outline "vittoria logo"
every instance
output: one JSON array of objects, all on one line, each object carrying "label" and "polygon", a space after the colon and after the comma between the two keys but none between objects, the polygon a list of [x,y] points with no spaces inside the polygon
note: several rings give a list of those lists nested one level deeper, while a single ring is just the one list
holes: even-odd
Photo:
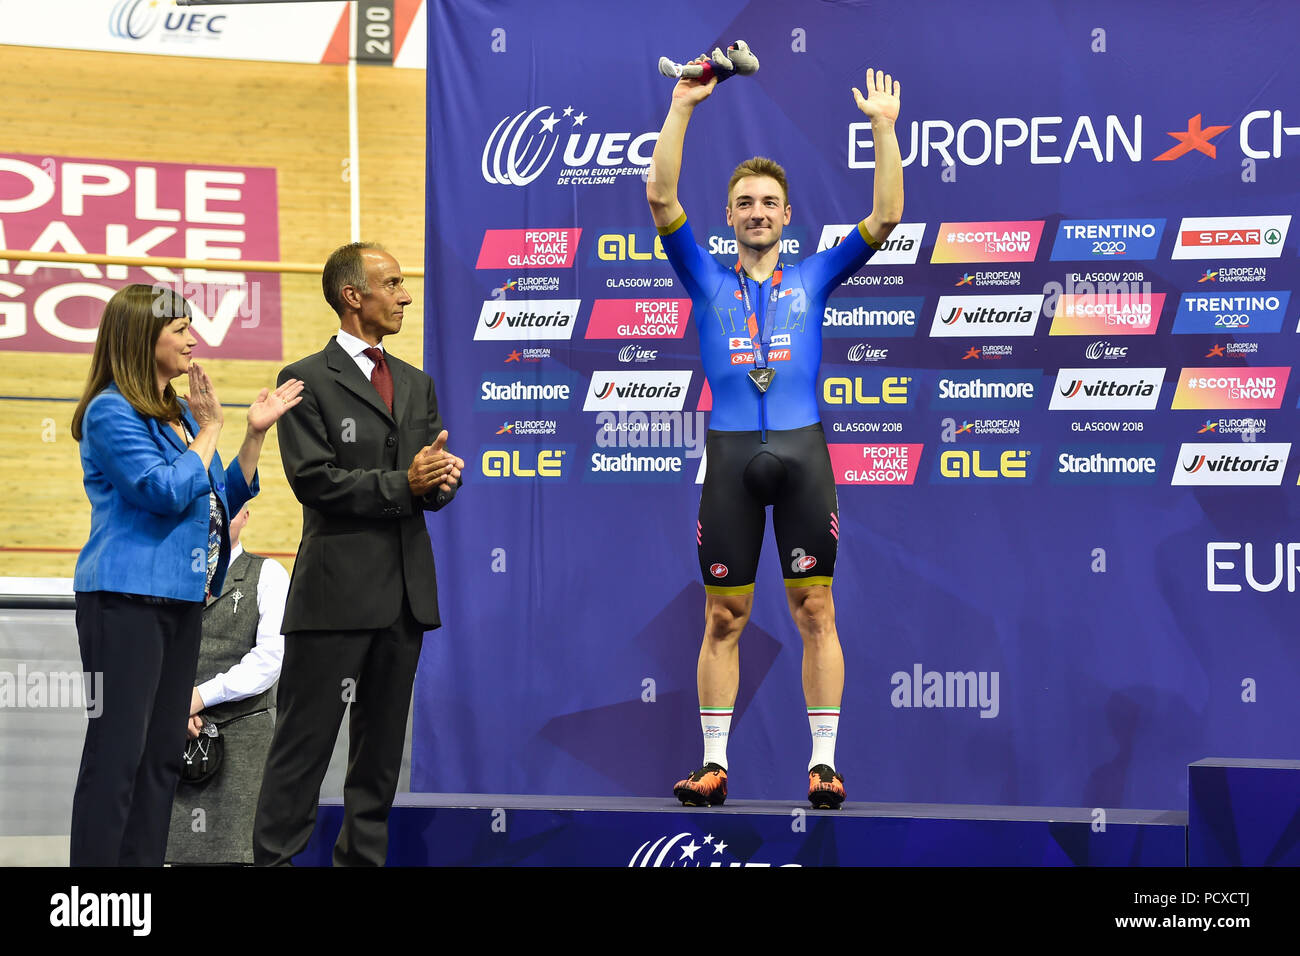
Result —
[{"label": "vittoria logo", "polygon": [[549,340],[570,339],[581,300],[545,299],[547,300],[484,301],[475,331],[474,340]]},{"label": "vittoria logo", "polygon": [[[911,265],[916,263],[925,227],[925,223],[899,223],[867,262],[867,266]],[[818,246],[818,252],[835,247],[857,228],[857,224],[824,225]]]},{"label": "vittoria logo", "polygon": [[1289,455],[1291,443],[1234,442],[1230,443],[1182,443],[1171,483],[1175,485],[1252,486],[1280,486]]},{"label": "vittoria logo", "polygon": [[1041,295],[957,295],[940,297],[933,319],[930,333],[931,337],[954,337],[973,338],[1034,335],[1045,297]]},{"label": "vittoria logo", "polygon": [[1107,409],[1137,409],[1150,410],[1156,408],[1165,371],[1165,368],[1131,368],[1108,370],[1085,368],[1081,369],[1060,369],[1048,408],[1054,410]]},{"label": "vittoria logo", "polygon": [[584,411],[601,411],[621,408],[643,410],[657,410],[680,411],[683,407],[693,372],[686,370],[660,371],[615,371],[598,371],[593,374],[584,406]]}]

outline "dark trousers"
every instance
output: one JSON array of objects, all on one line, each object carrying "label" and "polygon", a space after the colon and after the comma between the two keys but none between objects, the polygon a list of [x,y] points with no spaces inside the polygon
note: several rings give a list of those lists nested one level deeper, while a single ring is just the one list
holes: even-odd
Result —
[{"label": "dark trousers", "polygon": [[345,710],[350,700],[349,757],[344,793],[344,821],[333,855],[334,866],[384,865],[387,856],[388,816],[396,793],[413,682],[425,627],[414,619],[405,599],[400,617],[391,627],[369,631],[303,631],[285,634],[285,654],[278,688],[276,724],[257,806],[253,843],[255,866],[286,865],[307,846],[315,823],[321,789]]},{"label": "dark trousers", "polygon": [[76,594],[76,623],[84,672],[100,674],[101,714],[89,719],[73,802],[71,829],[70,862],[72,866],[161,866],[164,862],[172,803],[179,778],[186,739],[186,728],[201,639],[202,603],[155,605],[110,592],[86,592]]}]

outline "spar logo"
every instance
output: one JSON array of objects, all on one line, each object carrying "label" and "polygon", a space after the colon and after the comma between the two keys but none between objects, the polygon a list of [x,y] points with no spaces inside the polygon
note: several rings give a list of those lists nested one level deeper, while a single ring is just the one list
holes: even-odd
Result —
[{"label": "spar logo", "polygon": [[1220,334],[1226,331],[1255,334],[1277,333],[1281,331],[1289,301],[1290,290],[1279,291],[1205,293],[1191,292],[1182,293],[1172,331],[1176,334]]},{"label": "spar logo", "polygon": [[566,340],[571,338],[581,300],[548,299],[544,300],[484,301],[473,339],[490,341],[513,340]]},{"label": "spar logo", "polygon": [[1129,368],[1110,370],[1087,368],[1064,368],[1059,370],[1049,406],[1049,410],[1104,410],[1127,409],[1151,410],[1156,408],[1165,372],[1165,368]]},{"label": "spar logo", "polygon": [[[695,837],[688,831],[643,843],[633,854],[627,865],[629,867],[737,867],[770,867],[774,865],[786,867],[800,867],[798,863],[775,864],[750,860],[741,861],[729,858],[726,853],[728,845],[721,839],[709,834],[701,838],[697,845]],[[689,837],[689,843],[681,843]]]},{"label": "spar logo", "polygon": [[109,26],[110,34],[121,39],[140,40],[156,26],[162,15],[158,0],[119,0],[110,11]]},{"label": "spar logo", "polygon": [[1232,369],[1209,368],[1183,368],[1171,408],[1176,409],[1277,409],[1281,407],[1291,367],[1260,367]]},{"label": "spar logo", "polygon": [[1246,258],[1280,258],[1291,215],[1242,217],[1188,217],[1181,220],[1171,259]]},{"label": "spar logo", "polygon": [[[878,249],[872,255],[865,265],[869,266],[898,265],[911,265],[916,263],[920,249],[926,223],[899,223],[891,232]],[[838,245],[851,233],[857,230],[857,224],[824,225],[817,248],[818,252],[833,248]]]},{"label": "spar logo", "polygon": [[962,295],[940,296],[932,322],[930,337],[977,337],[1030,336],[1034,334],[1044,301],[1044,295],[1017,295]]},{"label": "spar logo", "polygon": [[544,228],[540,229],[489,229],[485,232],[475,269],[556,268],[572,268],[582,228]]},{"label": "spar logo", "polygon": [[1146,219],[1065,220],[1060,223],[1051,255],[1052,261],[1073,261],[1105,259],[1145,260],[1156,259],[1166,219]]},{"label": "spar logo", "polygon": [[603,411],[617,409],[682,411],[692,376],[691,370],[653,371],[598,371],[593,374],[584,405],[584,411]]},{"label": "spar logo", "polygon": [[931,258],[931,263],[1002,262],[1027,262],[1035,260],[1044,224],[1043,220],[1029,221],[968,222],[941,223]]},{"label": "spar logo", "polygon": [[570,106],[558,111],[547,105],[505,116],[496,125],[485,142],[481,159],[481,174],[487,183],[524,187],[534,182],[545,172],[562,144],[560,172],[555,179],[555,185],[609,185],[630,174],[639,176],[648,169],[658,131],[648,131],[635,136],[629,132],[589,132],[583,125],[590,117]]},{"label": "spar logo", "polygon": [[1228,443],[1182,443],[1171,483],[1176,486],[1280,486],[1292,443],[1232,442]]}]

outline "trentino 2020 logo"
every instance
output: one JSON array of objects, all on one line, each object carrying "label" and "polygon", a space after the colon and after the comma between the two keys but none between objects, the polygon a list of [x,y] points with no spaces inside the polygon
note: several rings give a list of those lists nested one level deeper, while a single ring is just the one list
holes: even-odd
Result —
[{"label": "trentino 2020 logo", "polygon": [[109,30],[112,35],[119,38],[138,40],[143,38],[156,26],[162,15],[159,0],[119,0],[111,10],[109,22]]}]

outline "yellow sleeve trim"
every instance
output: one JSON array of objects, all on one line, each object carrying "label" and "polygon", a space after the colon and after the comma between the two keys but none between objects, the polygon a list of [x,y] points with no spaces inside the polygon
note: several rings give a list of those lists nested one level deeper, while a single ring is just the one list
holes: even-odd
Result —
[{"label": "yellow sleeve trim", "polygon": [[687,214],[684,212],[666,227],[657,227],[658,235],[665,236],[671,234],[680,228],[687,221]]},{"label": "yellow sleeve trim", "polygon": [[745,585],[732,587],[711,585],[704,585],[707,594],[722,596],[727,596],[747,594],[753,593],[755,585],[752,583]]},{"label": "yellow sleeve trim", "polygon": [[876,241],[869,232],[866,226],[866,220],[864,219],[858,223],[857,229],[862,237],[872,249],[877,251],[881,248],[882,244]]},{"label": "yellow sleeve trim", "polygon": [[831,586],[832,582],[832,577],[828,576],[816,576],[802,579],[795,579],[787,578],[783,580],[787,588],[815,586]]}]

